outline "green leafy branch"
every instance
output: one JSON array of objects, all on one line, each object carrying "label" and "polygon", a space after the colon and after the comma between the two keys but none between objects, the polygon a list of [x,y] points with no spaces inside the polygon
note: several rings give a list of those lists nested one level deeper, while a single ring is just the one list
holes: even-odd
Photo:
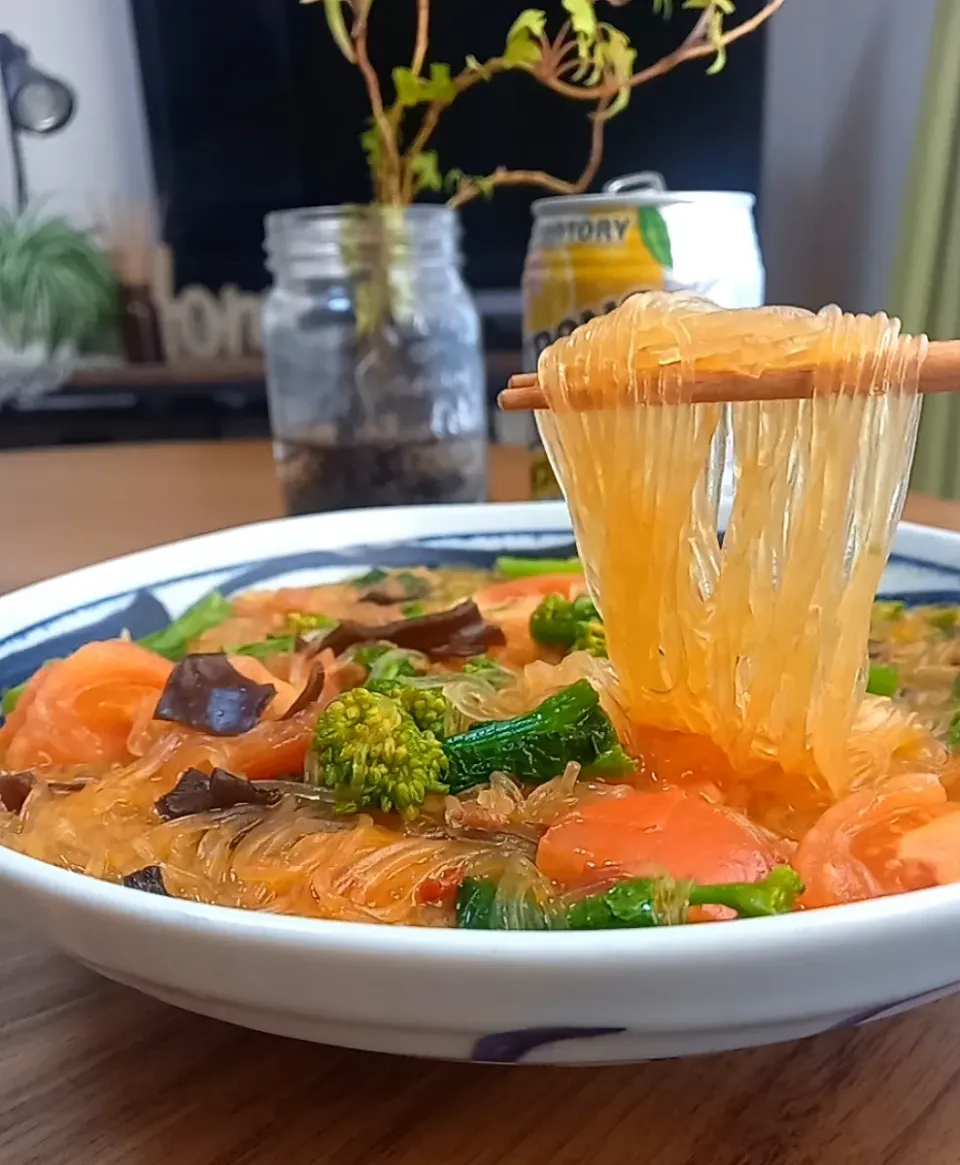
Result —
[{"label": "green leafy branch", "polygon": [[[456,207],[478,196],[489,197],[498,186],[532,185],[560,194],[577,194],[587,189],[601,165],[605,125],[628,105],[633,89],[691,60],[712,58],[707,72],[714,75],[725,66],[728,45],[757,30],[786,0],[768,0],[757,14],[729,28],[725,21],[735,13],[734,0],[682,0],[682,8],[700,12],[695,24],[677,49],[653,63],[636,70],[636,51],[620,28],[597,17],[596,0],[559,0],[566,17],[555,34],[549,34],[547,13],[540,9],[524,9],[509,29],[502,53],[483,62],[469,55],[459,73],[443,62],[427,65],[431,0],[416,0],[417,24],[411,65],[392,69],[393,101],[385,106],[379,78],[370,62],[367,49],[367,32],[372,0],[300,0],[305,4],[323,2],[329,30],[342,53],[362,73],[371,102],[371,120],[361,139],[372,175],[376,200],[389,205],[406,206],[424,191],[449,191],[449,203]],[[590,145],[586,164],[577,179],[566,180],[539,170],[513,170],[500,166],[486,176],[472,176],[455,169],[443,174],[436,151],[427,148],[443,113],[467,90],[509,71],[524,71],[540,84],[565,97],[592,104]],[[670,19],[674,0],[652,0],[654,13]],[[606,0],[613,6],[622,6],[630,0]]]}]

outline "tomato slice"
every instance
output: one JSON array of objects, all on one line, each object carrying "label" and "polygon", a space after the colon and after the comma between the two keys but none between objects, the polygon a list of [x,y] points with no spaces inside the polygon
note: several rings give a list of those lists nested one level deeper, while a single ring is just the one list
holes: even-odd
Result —
[{"label": "tomato slice", "polygon": [[807,907],[820,907],[908,891],[958,879],[960,864],[949,852],[960,853],[960,805],[947,802],[945,789],[933,778],[906,776],[892,780],[879,789],[858,790],[829,808],[801,840],[794,863],[807,888],[800,902]]},{"label": "tomato slice", "polygon": [[475,594],[474,600],[481,609],[514,599],[532,596],[544,597],[551,594],[558,594],[568,599],[585,592],[586,588],[585,577],[581,574],[559,573],[526,577],[492,584]]},{"label": "tomato slice", "polygon": [[705,788],[631,793],[618,797],[607,796],[585,803],[551,826],[539,843],[536,864],[545,875],[565,887],[582,886],[612,878],[667,874],[703,882],[758,881],[789,856],[789,845],[751,823],[746,817],[722,805],[715,790]]},{"label": "tomato slice", "polygon": [[91,763],[113,763],[129,760],[128,737],[146,702],[156,703],[174,665],[133,642],[120,639],[86,644],[68,658],[44,667],[21,698],[23,712],[11,718],[8,735],[4,736],[6,766],[13,768]]}]

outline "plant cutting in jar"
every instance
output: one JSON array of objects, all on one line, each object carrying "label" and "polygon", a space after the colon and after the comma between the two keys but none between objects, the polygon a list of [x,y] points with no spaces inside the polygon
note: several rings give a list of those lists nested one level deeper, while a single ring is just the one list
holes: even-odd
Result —
[{"label": "plant cutting in jar", "polygon": [[[768,0],[753,17],[731,24],[736,12],[733,0],[683,0],[682,8],[698,11],[696,22],[677,48],[660,60],[638,67],[637,52],[626,35],[597,10],[603,6],[621,7],[630,0],[561,0],[555,22],[544,9],[523,9],[509,28],[501,54],[482,61],[470,55],[456,71],[446,62],[428,62],[430,30],[430,0],[416,0],[415,46],[410,64],[392,69],[392,95],[386,94],[368,53],[368,30],[373,0],[322,0],[330,31],[344,57],[361,71],[368,93],[373,117],[360,140],[369,164],[376,202],[391,207],[406,207],[422,193],[447,191],[449,205],[457,207],[479,196],[489,197],[500,186],[533,186],[564,196],[587,191],[601,165],[606,124],[626,107],[635,88],[695,59],[709,59],[708,73],[717,73],[724,67],[728,46],[760,27],[786,0]],[[444,171],[437,153],[428,146],[442,116],[463,92],[505,73],[518,71],[563,97],[588,105],[591,128],[587,160],[578,178],[566,179],[538,170],[510,169],[501,165],[487,175],[468,175],[455,168]],[[654,13],[670,18],[675,0],[652,0]]]},{"label": "plant cutting in jar", "polygon": [[[535,187],[567,196],[588,190],[600,167],[607,124],[626,108],[636,87],[690,61],[701,60],[711,73],[723,68],[728,47],[764,23],[785,1],[765,0],[754,16],[737,20],[733,0],[684,0],[689,28],[672,53],[642,66],[626,32],[606,18],[630,0],[550,0],[550,8],[521,8],[494,55],[451,63],[430,58],[431,0],[408,0],[413,37],[412,55],[383,77],[371,61],[368,33],[387,0],[300,0],[320,4],[339,52],[362,74],[372,114],[360,138],[372,178],[372,203],[276,215],[267,240],[279,279],[265,309],[264,335],[271,351],[271,414],[281,475],[291,508],[298,512],[334,505],[480,500],[485,491],[487,382],[481,348],[481,320],[460,273],[456,208],[503,187]],[[577,104],[588,114],[584,167],[574,179],[502,165],[485,174],[467,174],[435,149],[434,132],[460,95],[513,72]],[[669,258],[669,239],[655,207],[644,213],[640,229],[651,254]],[[285,278],[283,255],[308,256],[309,279]],[[655,16],[670,17],[682,0],[649,0]],[[447,206],[412,206],[422,195],[435,202],[445,195]],[[446,0],[452,11],[469,0]]]}]

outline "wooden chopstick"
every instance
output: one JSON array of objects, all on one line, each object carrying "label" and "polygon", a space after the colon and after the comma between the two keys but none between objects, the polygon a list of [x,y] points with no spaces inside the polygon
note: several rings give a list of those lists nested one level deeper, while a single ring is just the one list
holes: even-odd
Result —
[{"label": "wooden chopstick", "polygon": [[[813,398],[815,377],[813,368],[772,369],[752,378],[724,371],[708,370],[698,372],[683,399],[684,403],[732,403]],[[960,391],[960,340],[931,342],[920,370],[919,393],[926,394]],[[549,408],[535,373],[513,375],[497,400],[503,411],[534,411]],[[585,390],[578,394],[571,394],[571,406],[576,409],[596,407],[602,402],[600,396]]]}]

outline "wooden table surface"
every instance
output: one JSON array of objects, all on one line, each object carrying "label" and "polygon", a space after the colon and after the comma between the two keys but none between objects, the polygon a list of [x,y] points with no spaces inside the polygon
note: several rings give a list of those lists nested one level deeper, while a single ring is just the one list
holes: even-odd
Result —
[{"label": "wooden table surface", "polygon": [[[31,938],[16,926],[0,925],[0,1165],[546,1165],[956,1165],[960,1160],[960,997],[866,1028],[765,1049],[641,1066],[572,1069],[435,1064],[303,1044],[237,1029],[175,1010],[95,977]],[[113,447],[0,454],[0,591],[116,553],[279,513],[280,502],[265,443],[213,446]],[[523,459],[501,453],[493,465],[494,493],[501,499],[523,495]],[[960,529],[960,505],[916,497],[909,501],[908,517]]]}]

